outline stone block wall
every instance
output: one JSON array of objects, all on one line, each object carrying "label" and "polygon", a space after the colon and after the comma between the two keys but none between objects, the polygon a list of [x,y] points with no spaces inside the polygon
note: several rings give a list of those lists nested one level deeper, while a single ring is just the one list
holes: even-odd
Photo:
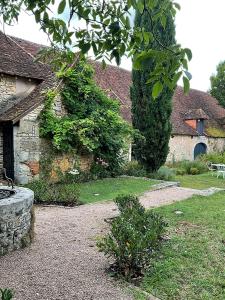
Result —
[{"label": "stone block wall", "polygon": [[2,177],[1,171],[3,167],[3,130],[1,126],[0,128],[0,180]]},{"label": "stone block wall", "polygon": [[167,160],[168,162],[186,160],[194,160],[194,149],[197,143],[202,143],[206,144],[207,148],[207,152],[220,152],[225,150],[225,138],[215,138],[203,136],[192,136],[194,137],[183,135],[176,135],[173,137],[171,137],[169,144],[170,151],[168,155]]},{"label": "stone block wall", "polygon": [[32,219],[32,209],[34,196],[33,191],[27,189],[21,188],[16,188],[16,194],[8,198],[4,199],[0,201],[0,256],[17,249],[27,246],[31,241]]},{"label": "stone block wall", "polygon": [[40,106],[27,115],[23,118],[22,118],[18,124],[14,126],[14,158],[15,178],[16,182],[24,184],[38,177],[39,171],[40,151],[41,151],[40,147],[39,128],[39,122],[38,117],[44,105],[40,105]]},{"label": "stone block wall", "polygon": [[[79,157],[73,154],[56,154],[53,152],[51,143],[39,137],[39,117],[40,113],[43,108],[43,105],[40,106],[20,120],[20,122],[14,126],[14,154],[15,176],[15,181],[21,184],[25,184],[39,177],[41,171],[40,164],[40,160],[46,160],[47,167],[53,180],[58,180],[58,171],[65,172],[72,170],[77,167],[84,171],[90,170],[93,158],[89,155]],[[60,97],[57,97],[54,106],[55,113],[59,116],[65,116],[66,111],[62,104]]]},{"label": "stone block wall", "polygon": [[10,76],[1,74],[0,77],[0,110],[4,107],[6,106],[9,97],[15,95],[16,93],[16,77],[14,76]]}]

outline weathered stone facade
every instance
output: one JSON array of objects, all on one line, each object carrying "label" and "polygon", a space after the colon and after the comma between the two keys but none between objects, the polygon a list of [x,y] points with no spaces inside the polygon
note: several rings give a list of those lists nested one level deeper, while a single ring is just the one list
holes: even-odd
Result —
[{"label": "weathered stone facade", "polygon": [[17,188],[15,194],[8,198],[0,200],[0,256],[12,251],[23,247],[27,245],[31,242],[31,232],[30,232],[32,224],[32,209],[34,196],[33,191],[23,188]]},{"label": "weathered stone facade", "polygon": [[[40,162],[42,159],[46,159],[46,163],[49,164],[48,169],[50,169],[50,174],[53,180],[57,180],[58,176],[58,170],[64,173],[77,167],[85,171],[90,169],[92,161],[92,156],[90,155],[79,157],[73,154],[57,154],[53,153],[51,143],[39,137],[39,117],[44,105],[42,104],[24,117],[14,126],[14,157],[15,181],[21,184],[25,184],[39,177],[41,171],[40,166]],[[57,116],[63,116],[67,113],[61,101],[60,97],[56,97],[53,108]]]},{"label": "weathered stone facade", "polygon": [[38,177],[39,171],[40,152],[41,152],[40,146],[39,129],[39,122],[38,117],[43,107],[43,104],[22,118],[19,123],[14,126],[14,158],[15,178],[16,182],[24,184]]},{"label": "weathered stone facade", "polygon": [[0,79],[0,109],[6,105],[9,100],[10,96],[14,96],[16,93],[16,77],[12,76],[6,75],[1,74]]},{"label": "weathered stone facade", "polygon": [[[2,170],[3,166],[3,134],[2,127],[0,127],[0,170]],[[0,177],[1,179],[1,175],[0,173]]]},{"label": "weathered stone facade", "polygon": [[180,135],[176,135],[172,137],[171,138],[169,144],[170,151],[169,152],[167,159],[168,162],[186,160],[194,160],[194,150],[196,145],[200,143],[206,144],[207,148],[207,153],[214,152],[220,152],[225,150],[225,138],[215,138],[203,136],[196,136]]}]

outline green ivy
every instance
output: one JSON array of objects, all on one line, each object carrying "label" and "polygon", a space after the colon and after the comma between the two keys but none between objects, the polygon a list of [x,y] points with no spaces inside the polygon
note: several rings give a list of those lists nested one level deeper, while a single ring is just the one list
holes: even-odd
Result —
[{"label": "green ivy", "polygon": [[121,160],[122,162],[121,151],[127,146],[127,142],[130,138],[133,132],[131,127],[120,115],[120,106],[117,100],[109,98],[96,84],[93,78],[94,72],[92,67],[82,59],[75,67],[60,71],[57,75],[64,83],[63,88],[60,93],[62,101],[68,113],[66,116],[60,117],[56,116],[53,107],[55,99],[58,95],[53,91],[48,91],[46,98],[45,105],[41,115],[40,126],[40,135],[45,138],[51,140],[55,149],[64,153],[76,150],[78,154],[93,154],[96,161],[100,158],[107,165],[107,169],[112,171],[119,167]]}]

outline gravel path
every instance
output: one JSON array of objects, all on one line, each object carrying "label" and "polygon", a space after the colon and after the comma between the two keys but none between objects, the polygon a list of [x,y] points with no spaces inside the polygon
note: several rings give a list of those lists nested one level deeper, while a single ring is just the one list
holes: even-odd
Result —
[{"label": "gravel path", "polygon": [[[132,296],[117,282],[116,282],[105,273],[105,269],[108,265],[108,261],[102,254],[98,252],[95,246],[96,237],[100,236],[107,230],[107,226],[103,219],[116,215],[116,208],[112,202],[103,202],[90,205],[85,205],[74,208],[50,207],[36,207],[36,237],[34,242],[31,247],[10,254],[0,258],[0,287],[12,287],[16,292],[15,300],[84,300],[88,299],[103,300],[107,300],[132,299]],[[145,193],[141,198],[142,203],[147,207],[154,207],[184,199],[201,192],[194,190],[176,187],[172,187],[162,190],[154,191]]]}]

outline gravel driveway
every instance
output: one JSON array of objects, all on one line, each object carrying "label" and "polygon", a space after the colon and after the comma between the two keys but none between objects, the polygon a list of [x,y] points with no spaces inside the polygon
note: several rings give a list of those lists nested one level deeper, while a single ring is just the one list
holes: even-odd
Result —
[{"label": "gravel driveway", "polygon": [[[126,289],[116,282],[105,273],[105,269],[108,265],[108,261],[102,254],[98,252],[95,246],[96,237],[100,236],[107,230],[107,226],[103,219],[116,215],[116,208],[112,202],[103,202],[94,204],[81,206],[73,208],[51,207],[36,207],[36,226],[35,230],[36,234],[35,241],[31,247],[15,252],[0,258],[0,287],[8,287],[13,288],[16,292],[15,300],[73,300],[77,299],[81,300],[85,299],[106,300],[132,299],[132,297]],[[143,204],[147,207],[154,207],[187,198],[199,192],[194,190],[176,187],[172,187],[162,190],[154,191],[145,193],[141,198]]]}]

